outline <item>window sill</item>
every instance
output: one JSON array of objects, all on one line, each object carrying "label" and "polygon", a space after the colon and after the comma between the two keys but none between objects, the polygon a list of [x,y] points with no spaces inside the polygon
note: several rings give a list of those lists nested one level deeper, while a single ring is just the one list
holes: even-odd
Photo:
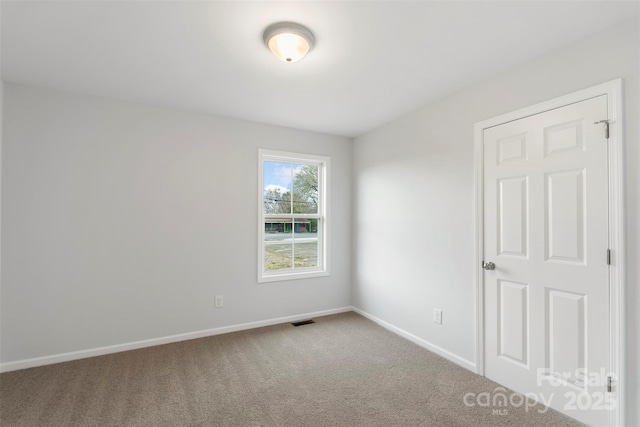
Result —
[{"label": "window sill", "polygon": [[324,270],[313,270],[315,271],[297,272],[276,273],[268,274],[264,274],[258,278],[258,283],[265,283],[292,280],[307,279],[311,278],[324,277],[331,275],[328,271]]}]

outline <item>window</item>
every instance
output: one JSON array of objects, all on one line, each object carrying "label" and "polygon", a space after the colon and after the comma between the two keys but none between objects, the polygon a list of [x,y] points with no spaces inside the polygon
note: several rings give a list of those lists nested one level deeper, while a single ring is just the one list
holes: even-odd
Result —
[{"label": "window", "polygon": [[293,153],[259,150],[259,223],[258,282],[266,282],[328,275],[327,238],[327,203],[329,158],[325,157]]}]

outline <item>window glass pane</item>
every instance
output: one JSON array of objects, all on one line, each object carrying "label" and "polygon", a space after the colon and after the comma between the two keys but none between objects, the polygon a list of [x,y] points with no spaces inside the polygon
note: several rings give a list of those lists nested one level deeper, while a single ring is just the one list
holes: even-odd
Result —
[{"label": "window glass pane", "polygon": [[264,267],[265,271],[269,271],[287,269],[292,269],[292,243],[281,243],[265,242],[264,251],[265,258],[264,259]]},{"label": "window glass pane", "polygon": [[306,268],[318,266],[318,250],[319,246],[318,235],[318,219],[301,219],[294,222],[294,264],[295,268]]},{"label": "window glass pane", "polygon": [[293,197],[293,213],[318,213],[318,166],[302,165],[292,165],[293,169],[292,191]]},{"label": "window glass pane", "polygon": [[318,242],[316,238],[314,241],[296,242],[294,246],[294,252],[295,268],[303,268],[318,267]]},{"label": "window glass pane", "polygon": [[268,214],[272,213],[275,214],[292,213],[291,202],[291,194],[293,175],[293,165],[289,163],[283,163],[277,162],[263,161],[263,196],[264,202],[263,213]]},{"label": "window glass pane", "polygon": [[280,218],[272,219],[267,218],[264,225],[265,229],[264,240],[264,267],[265,271],[279,270],[284,269],[289,269],[293,268],[292,254],[293,230],[294,227],[292,219],[284,219]]},{"label": "window glass pane", "polygon": [[285,242],[291,243],[293,230],[292,219],[274,218],[267,218],[265,221],[265,242],[270,242],[274,243],[277,242],[281,243]]}]

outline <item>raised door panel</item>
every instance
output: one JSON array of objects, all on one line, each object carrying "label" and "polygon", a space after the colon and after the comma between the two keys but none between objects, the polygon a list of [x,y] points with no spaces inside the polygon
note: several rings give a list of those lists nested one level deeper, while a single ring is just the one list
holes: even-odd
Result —
[{"label": "raised door panel", "polygon": [[498,225],[497,229],[498,233],[498,254],[522,257],[527,257],[528,217],[528,199],[527,176],[522,177],[506,178],[498,180]]},{"label": "raised door panel", "polygon": [[498,320],[498,354],[500,358],[525,368],[528,367],[529,337],[529,306],[528,289],[527,285],[510,281],[500,280],[498,283],[498,305],[499,311]]},{"label": "raised door panel", "polygon": [[563,384],[583,389],[585,386],[583,373],[586,368],[586,326],[587,312],[586,295],[573,293],[555,289],[546,289],[547,337],[546,350],[546,375]]},{"label": "raised door panel", "polygon": [[575,170],[549,173],[546,177],[545,236],[546,240],[545,249],[547,260],[554,262],[585,264],[585,198],[584,194],[586,182],[585,170]]},{"label": "raised door panel", "polygon": [[519,160],[526,160],[527,156],[526,151],[526,133],[523,134],[513,135],[501,139],[496,142],[496,146],[497,160],[496,164],[499,165]]},{"label": "raised door panel", "polygon": [[570,122],[553,125],[544,129],[544,153],[545,157],[573,151],[584,151],[583,124],[583,120],[570,121]]}]

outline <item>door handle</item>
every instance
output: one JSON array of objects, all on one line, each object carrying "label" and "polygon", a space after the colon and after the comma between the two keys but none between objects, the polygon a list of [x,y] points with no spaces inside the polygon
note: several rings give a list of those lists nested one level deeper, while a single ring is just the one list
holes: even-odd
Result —
[{"label": "door handle", "polygon": [[486,262],[482,261],[482,267],[486,270],[495,270],[495,264],[492,262],[484,263]]}]

